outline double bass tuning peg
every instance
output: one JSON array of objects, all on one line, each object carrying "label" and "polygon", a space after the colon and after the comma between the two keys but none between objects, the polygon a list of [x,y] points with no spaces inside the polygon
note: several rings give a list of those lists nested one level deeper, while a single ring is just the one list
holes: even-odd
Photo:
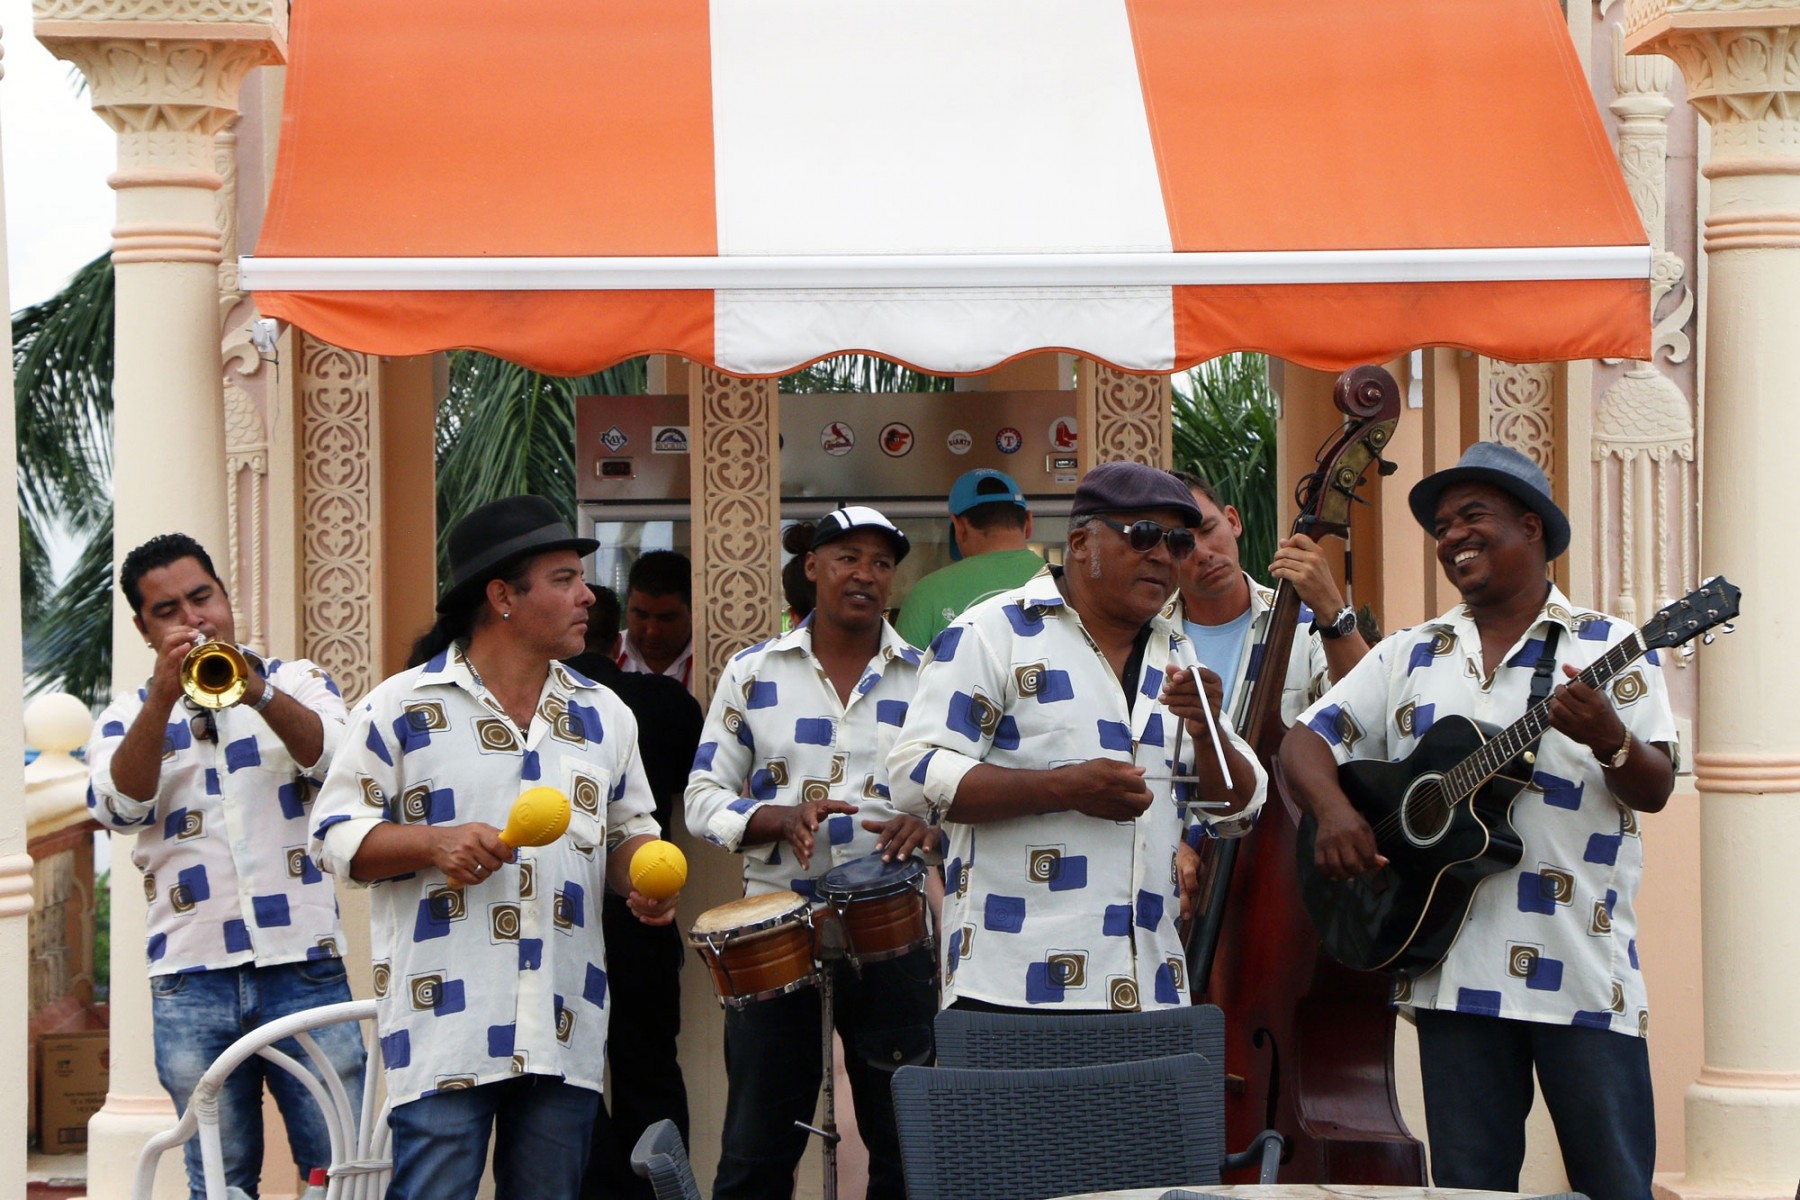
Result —
[{"label": "double bass tuning peg", "polygon": [[1383,477],[1392,476],[1398,469],[1398,463],[1383,458],[1377,458],[1377,469],[1379,474]]}]

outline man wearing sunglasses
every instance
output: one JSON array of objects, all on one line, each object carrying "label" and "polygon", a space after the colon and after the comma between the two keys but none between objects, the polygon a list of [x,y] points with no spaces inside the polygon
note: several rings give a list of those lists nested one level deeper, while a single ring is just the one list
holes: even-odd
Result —
[{"label": "man wearing sunglasses", "polygon": [[[201,708],[183,694],[180,667],[201,639],[236,644],[231,602],[204,548],[184,534],[164,534],[130,551],[120,568],[120,587],[155,661],[147,684],[116,697],[99,719],[86,751],[90,772],[89,808],[95,819],[116,832],[137,835],[133,859],[144,872],[155,1056],[159,1077],[178,1109],[184,1109],[205,1068],[239,1036],[258,1025],[320,1005],[349,1001],[335,892],[307,852],[309,805],[341,739],[346,709],[334,682],[311,661],[246,658],[252,667],[242,698],[222,709]],[[278,1101],[300,1175],[332,1163],[329,1137],[318,1106],[298,1080],[253,1058],[232,1074],[220,1097],[226,1184],[255,1195],[261,1171],[263,1082]],[[313,1035],[352,1099],[361,1094],[364,1051],[355,1023],[324,1028]],[[205,1194],[197,1138],[185,1150],[191,1195]],[[301,1052],[290,1038],[277,1045],[291,1056]]]},{"label": "man wearing sunglasses", "polygon": [[1177,562],[1192,553],[1200,514],[1187,488],[1166,472],[1136,463],[1108,463],[1089,471],[1074,494],[1065,563],[969,609],[934,639],[901,733],[888,760],[894,806],[941,824],[948,837],[942,952],[944,1005],[1038,1011],[1141,1010],[1186,1004],[1185,962],[1175,923],[1192,899],[1175,872],[1189,800],[1199,805],[1195,819],[1225,835],[1243,831],[1264,797],[1265,773],[1219,713],[1223,695],[1217,676],[1197,666],[1189,640],[1161,611],[1176,587]]}]

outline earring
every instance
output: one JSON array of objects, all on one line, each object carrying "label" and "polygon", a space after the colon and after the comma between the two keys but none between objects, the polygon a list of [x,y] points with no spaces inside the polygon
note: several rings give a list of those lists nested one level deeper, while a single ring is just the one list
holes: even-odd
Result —
[{"label": "earring", "polygon": [[510,620],[510,611],[504,611],[503,614],[503,620]]}]

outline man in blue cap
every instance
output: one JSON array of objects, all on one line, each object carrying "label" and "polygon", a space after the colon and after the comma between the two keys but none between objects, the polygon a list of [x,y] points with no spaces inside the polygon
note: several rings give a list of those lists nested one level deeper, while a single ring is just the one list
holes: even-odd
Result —
[{"label": "man in blue cap", "polygon": [[1510,446],[1478,441],[1455,466],[1424,478],[1409,494],[1410,509],[1433,540],[1437,559],[1462,601],[1440,617],[1383,640],[1294,723],[1279,752],[1289,789],[1318,822],[1313,855],[1324,878],[1348,879],[1386,866],[1373,832],[1339,785],[1336,767],[1351,760],[1407,759],[1434,724],[1454,714],[1501,727],[1519,719],[1531,703],[1534,674],[1547,672],[1550,728],[1529,758],[1533,778],[1509,806],[1523,860],[1482,883],[1445,958],[1427,972],[1397,982],[1395,1003],[1417,1026],[1434,1183],[1439,1186],[1510,1191],[1518,1187],[1535,1072],[1555,1125],[1570,1185],[1596,1200],[1648,1200],[1655,1157],[1655,1124],[1645,1035],[1648,1019],[1634,903],[1643,864],[1640,814],[1662,810],[1673,789],[1675,726],[1654,651],[1599,692],[1574,676],[1634,636],[1630,623],[1575,607],[1547,577],[1548,564],[1567,549],[1571,530],[1541,468]]},{"label": "man in blue cap", "polygon": [[925,647],[957,616],[978,601],[1024,583],[1044,567],[1044,560],[1028,548],[1033,523],[1022,489],[1010,475],[992,468],[980,468],[964,473],[953,485],[949,498],[954,562],[917,580],[908,594],[895,626],[900,635],[915,646]]}]

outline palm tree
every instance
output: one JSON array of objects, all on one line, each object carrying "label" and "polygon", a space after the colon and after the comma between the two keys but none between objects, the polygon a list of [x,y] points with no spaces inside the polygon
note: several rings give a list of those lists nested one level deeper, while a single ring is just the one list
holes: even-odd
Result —
[{"label": "palm tree", "polygon": [[[94,705],[106,697],[110,676],[110,595],[112,571],[112,473],[113,273],[109,255],[102,255],[78,270],[61,293],[13,315],[21,591],[26,671],[33,691],[64,690]],[[52,578],[50,546],[69,537],[76,541],[76,567],[59,584]]]},{"label": "palm tree", "polygon": [[1245,564],[1266,564],[1272,561],[1279,536],[1276,469],[1276,404],[1268,381],[1267,356],[1253,353],[1230,353],[1171,377],[1173,426],[1174,466],[1206,478],[1241,516],[1245,531],[1240,541],[1241,559]]}]

